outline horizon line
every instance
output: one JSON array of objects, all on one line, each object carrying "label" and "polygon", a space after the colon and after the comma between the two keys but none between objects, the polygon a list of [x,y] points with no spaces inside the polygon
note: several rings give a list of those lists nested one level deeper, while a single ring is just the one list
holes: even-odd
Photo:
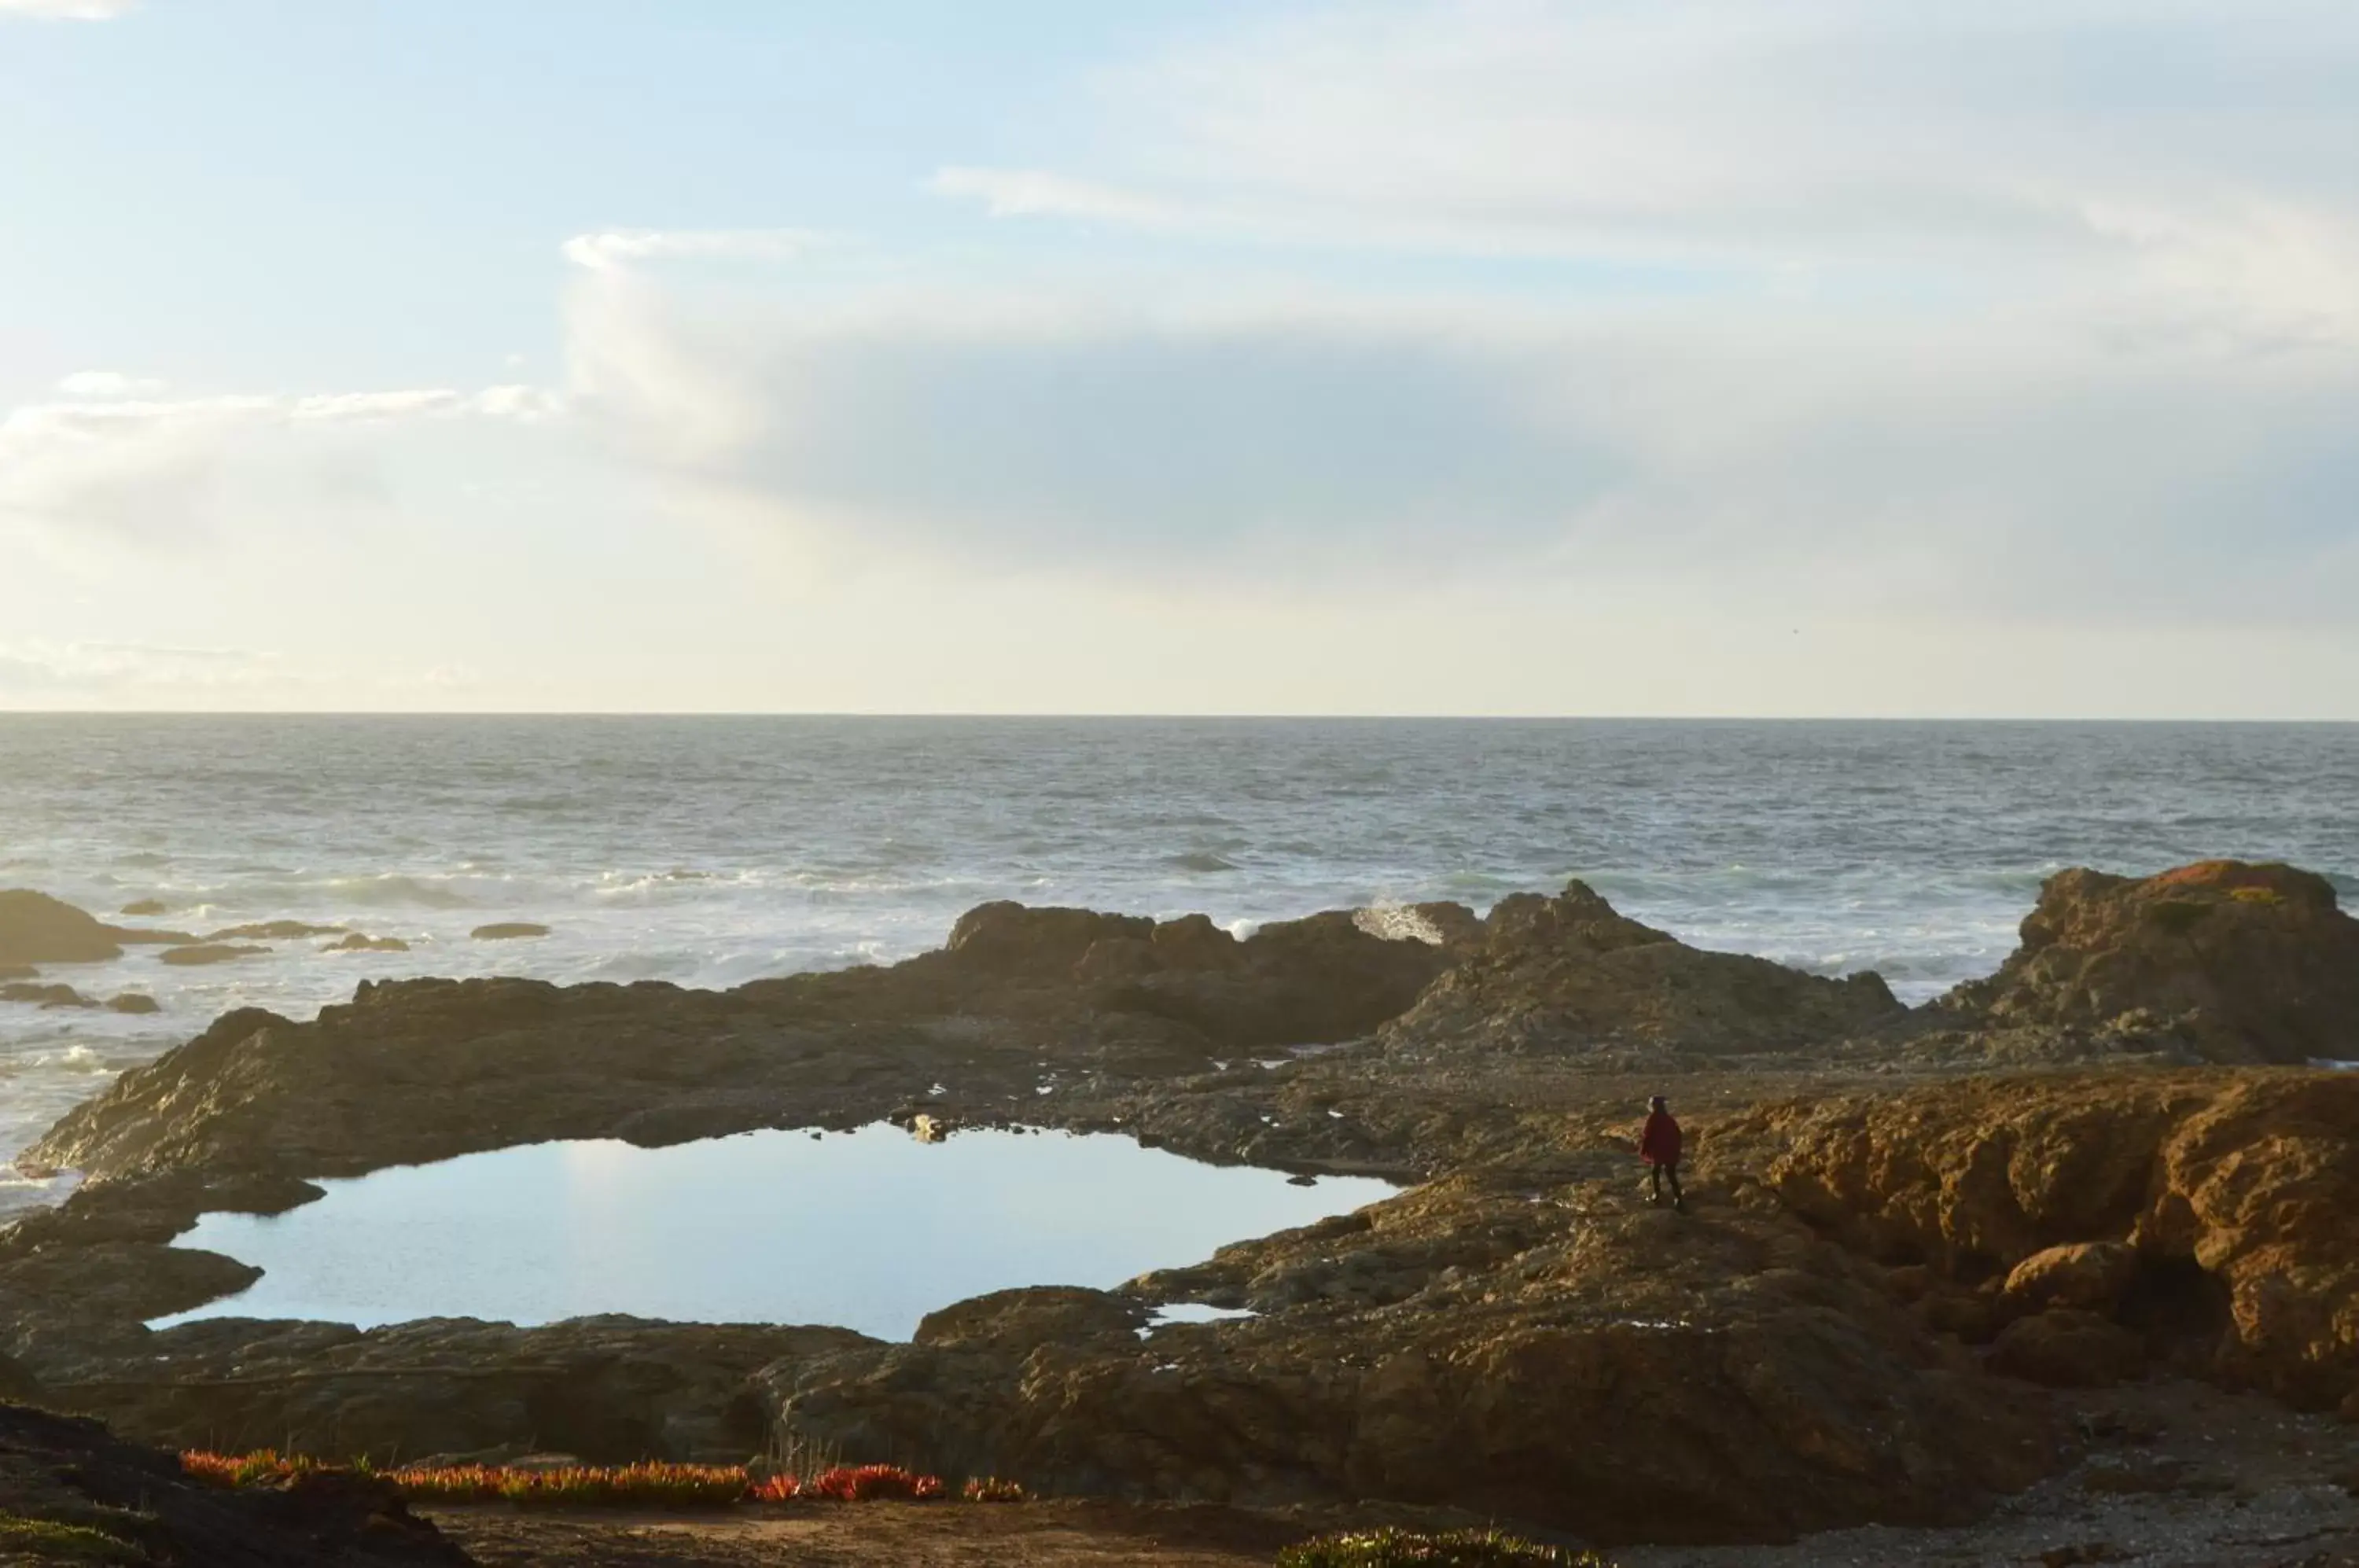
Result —
[{"label": "horizon line", "polygon": [[1955,713],[1584,713],[1314,712],[730,709],[88,709],[0,707],[0,721],[17,719],[751,719],[1343,723],[1408,723],[1858,724],[2026,724],[2359,726],[2359,717]]}]

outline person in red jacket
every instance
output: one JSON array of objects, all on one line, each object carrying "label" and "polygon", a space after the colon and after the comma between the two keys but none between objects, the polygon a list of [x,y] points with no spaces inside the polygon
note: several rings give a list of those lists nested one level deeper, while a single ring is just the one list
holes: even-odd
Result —
[{"label": "person in red jacket", "polygon": [[1640,1156],[1650,1168],[1651,1203],[1660,1206],[1665,1179],[1669,1181],[1675,1210],[1684,1213],[1684,1197],[1678,1176],[1682,1149],[1682,1133],[1662,1096],[1654,1096],[1637,1149]]}]

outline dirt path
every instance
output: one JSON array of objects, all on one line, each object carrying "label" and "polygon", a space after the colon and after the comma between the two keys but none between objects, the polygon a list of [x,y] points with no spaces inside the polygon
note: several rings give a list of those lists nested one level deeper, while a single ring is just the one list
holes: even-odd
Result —
[{"label": "dirt path", "polygon": [[1230,1509],[1212,1508],[1141,1508],[1110,1503],[1046,1502],[1006,1508],[878,1504],[692,1519],[663,1516],[537,1515],[498,1508],[439,1510],[433,1519],[488,1568],[1000,1568],[1017,1563],[1040,1568],[1121,1568],[1150,1563],[1159,1568],[1266,1568],[1280,1547],[1305,1533],[1299,1528]]}]

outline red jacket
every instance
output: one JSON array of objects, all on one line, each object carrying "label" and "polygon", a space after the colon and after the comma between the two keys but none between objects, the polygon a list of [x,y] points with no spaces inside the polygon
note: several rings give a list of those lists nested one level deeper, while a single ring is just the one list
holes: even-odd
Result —
[{"label": "red jacket", "polygon": [[1650,1165],[1675,1165],[1680,1160],[1682,1147],[1682,1135],[1679,1125],[1669,1113],[1658,1110],[1648,1115],[1639,1144],[1639,1156]]}]

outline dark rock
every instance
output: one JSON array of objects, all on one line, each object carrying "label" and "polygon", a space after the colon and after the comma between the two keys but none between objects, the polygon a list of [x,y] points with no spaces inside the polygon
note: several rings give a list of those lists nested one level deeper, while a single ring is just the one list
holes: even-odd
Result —
[{"label": "dark rock", "polygon": [[203,943],[169,948],[159,955],[160,963],[179,966],[202,966],[267,954],[273,950],[262,946]]},{"label": "dark rock", "polygon": [[151,996],[137,993],[124,993],[110,999],[106,1004],[108,1010],[125,1015],[151,1015],[160,1011],[160,1005]]},{"label": "dark rock", "polygon": [[147,918],[163,915],[168,911],[168,907],[163,900],[153,898],[145,898],[127,904],[119,911],[124,916],[136,918]]},{"label": "dark rock", "polygon": [[216,1253],[138,1240],[48,1249],[0,1261],[0,1292],[17,1304],[39,1303],[83,1321],[109,1320],[128,1323],[183,1312],[246,1289],[263,1276],[260,1269]]},{"label": "dark rock", "polygon": [[1123,1340],[1146,1322],[1146,1311],[1136,1300],[1080,1288],[1043,1287],[1004,1290],[968,1300],[926,1315],[916,1331],[914,1344],[933,1346],[986,1346],[1020,1356],[1043,1345],[1072,1345],[1093,1339]]},{"label": "dark rock", "polygon": [[[764,1372],[781,1439],[834,1445],[847,1454],[900,1454],[941,1472],[1007,1475],[1044,1490],[1279,1506],[1362,1498],[1451,1506],[1568,1528],[1603,1541],[1776,1539],[1838,1519],[1933,1519],[1968,1513],[1987,1487],[2020,1485],[2049,1462],[2043,1420],[1966,1367],[1930,1355],[1904,1311],[1791,1221],[1658,1214],[1601,1204],[1578,1216],[1540,1214],[1522,1198],[1445,1183],[1353,1217],[1224,1249],[1212,1264],[1136,1283],[1150,1298],[1180,1284],[1320,1278],[1368,1282],[1358,1298],[1316,1293],[1249,1320],[1134,1331],[1136,1310],[1092,1292],[1009,1292],[939,1313],[911,1345],[864,1347]],[[1648,1442],[1601,1441],[1601,1434],[1643,1432]]]},{"label": "dark rock", "polygon": [[112,930],[84,911],[35,890],[0,890],[0,964],[32,964],[104,962],[121,956],[122,949]]},{"label": "dark rock", "polygon": [[2139,1337],[2100,1314],[2064,1307],[2014,1321],[1999,1334],[1991,1350],[1991,1367],[2006,1375],[2053,1388],[2105,1388],[2132,1379],[2144,1372],[2147,1359],[2146,1345]]},{"label": "dark rock", "polygon": [[460,1319],[426,1320],[363,1332],[345,1325],[207,1319],[153,1334],[119,1351],[55,1340],[28,1346],[27,1356],[55,1394],[147,1441],[237,1451],[266,1446],[331,1456],[470,1453],[496,1448],[561,1450],[593,1463],[629,1463],[647,1458],[737,1464],[762,1448],[768,1430],[756,1374],[877,1344],[845,1329],[660,1323],[611,1315],[531,1328]]},{"label": "dark rock", "polygon": [[30,1370],[5,1355],[0,1355],[0,1403],[36,1403],[40,1400],[43,1391],[39,1381]]},{"label": "dark rock", "polygon": [[2093,1242],[2064,1245],[2038,1252],[2015,1266],[2006,1278],[2003,1293],[2010,1307],[2038,1311],[2051,1307],[2079,1309],[2104,1314],[2113,1313],[2137,1279],[2140,1262],[2136,1249],[2120,1242]]},{"label": "dark rock", "polygon": [[474,940],[489,941],[529,939],[545,937],[550,934],[550,928],[541,924],[520,922],[495,922],[476,927],[470,933]]},{"label": "dark rock", "polygon": [[406,953],[410,951],[410,943],[399,938],[374,938],[362,933],[353,933],[337,942],[327,943],[320,950],[323,953]]},{"label": "dark rock", "polygon": [[1786,1050],[1867,1033],[1902,1019],[1906,1011],[1872,973],[1838,981],[1810,975],[1752,956],[1700,951],[1622,915],[1577,880],[1554,900],[1517,894],[1494,909],[1482,953],[1439,979],[1382,1037],[1388,1051],[1445,1057],[1475,1051],[1578,1055],[1603,1046],[1631,1044],[1714,1054]]},{"label": "dark rock", "polygon": [[2209,860],[2140,880],[2075,868],[2050,877],[2021,930],[2021,945],[1993,977],[1962,985],[1937,1004],[1940,1011],[1988,1027],[2037,1025],[2090,1030],[2111,1028],[2180,1036],[2212,1062],[2300,1064],[2315,1059],[2359,1058],[2359,923],[2339,910],[2332,885],[2321,877],[2283,866]]},{"label": "dark rock", "polygon": [[470,1560],[430,1524],[411,1514],[389,1482],[348,1474],[309,1475],[283,1486],[230,1490],[201,1484],[184,1475],[176,1455],[120,1442],[96,1422],[11,1406],[0,1406],[0,1517],[77,1529],[86,1544],[66,1558],[33,1552],[20,1560],[202,1565],[207,1568],[464,1568]]}]

